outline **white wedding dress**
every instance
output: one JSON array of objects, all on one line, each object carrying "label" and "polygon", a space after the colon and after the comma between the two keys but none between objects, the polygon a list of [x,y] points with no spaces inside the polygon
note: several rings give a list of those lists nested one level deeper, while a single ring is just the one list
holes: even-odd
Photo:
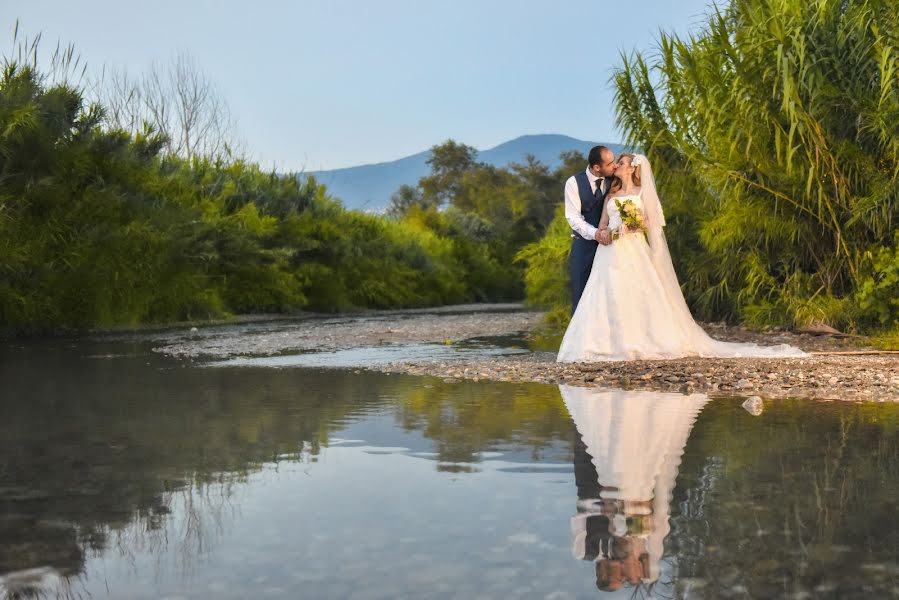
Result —
[{"label": "white wedding dress", "polygon": [[806,356],[801,350],[785,344],[766,347],[748,343],[728,343],[713,339],[694,321],[680,289],[663,233],[664,217],[655,188],[649,163],[643,155],[636,155],[635,161],[639,161],[643,185],[637,194],[609,198],[605,206],[609,216],[608,229],[615,230],[623,224],[615,200],[631,199],[644,214],[647,233],[625,233],[607,246],[599,245],[585,289],[563,338],[557,358],[558,362],[620,361],[646,359],[664,359],[690,356],[711,357],[789,357]]}]

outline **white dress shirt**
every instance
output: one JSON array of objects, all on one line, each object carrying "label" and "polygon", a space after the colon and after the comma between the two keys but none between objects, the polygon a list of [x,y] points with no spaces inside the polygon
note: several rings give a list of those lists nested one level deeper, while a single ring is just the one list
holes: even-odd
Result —
[{"label": "white dress shirt", "polygon": [[[578,234],[585,239],[594,240],[597,228],[589,224],[584,218],[581,212],[581,202],[577,182],[574,175],[566,181],[564,190],[565,202],[565,217],[572,229]],[[600,178],[596,177],[588,168],[586,172],[591,187],[591,191],[595,194],[598,183],[604,193],[607,183],[604,178],[600,183]]]}]

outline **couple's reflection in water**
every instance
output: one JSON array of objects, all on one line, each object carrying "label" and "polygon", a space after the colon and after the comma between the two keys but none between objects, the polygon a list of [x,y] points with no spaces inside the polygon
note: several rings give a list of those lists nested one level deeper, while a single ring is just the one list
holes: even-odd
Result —
[{"label": "couple's reflection in water", "polygon": [[675,597],[675,568],[664,559],[664,541],[669,532],[669,508],[682,454],[697,416],[710,399],[704,394],[687,395],[641,391],[597,391],[585,388],[560,386],[560,392],[577,430],[574,452],[574,467],[577,490],[577,512],[571,519],[571,537],[572,553],[575,558],[594,562],[597,588],[609,592],[628,587],[655,597]]}]

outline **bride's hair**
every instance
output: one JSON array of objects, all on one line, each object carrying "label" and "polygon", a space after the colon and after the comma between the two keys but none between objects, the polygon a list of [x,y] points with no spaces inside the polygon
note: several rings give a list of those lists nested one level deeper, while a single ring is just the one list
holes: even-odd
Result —
[{"label": "bride's hair", "polygon": [[[640,165],[636,165],[632,177],[633,183],[637,186],[641,186]],[[614,181],[611,186],[610,193],[615,193],[621,189],[622,185],[621,178],[616,176]],[[619,161],[621,158],[628,157],[633,164],[634,155],[629,153],[624,153],[618,156]]]}]

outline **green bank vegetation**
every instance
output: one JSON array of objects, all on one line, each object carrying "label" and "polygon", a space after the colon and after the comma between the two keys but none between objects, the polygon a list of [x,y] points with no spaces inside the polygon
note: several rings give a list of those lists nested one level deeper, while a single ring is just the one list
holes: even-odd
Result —
[{"label": "green bank vegetation", "polygon": [[319,184],[290,175],[264,172],[256,165],[229,156],[184,158],[162,152],[165,140],[149,127],[135,135],[103,127],[104,107],[84,104],[82,91],[67,85],[47,86],[34,68],[7,62],[0,85],[0,323],[17,328],[79,327],[203,318],[242,312],[424,305],[462,300],[474,296],[451,241],[411,224],[344,210]]},{"label": "green bank vegetation", "polygon": [[[521,267],[512,267],[512,255],[520,245],[540,238],[548,221],[516,193],[546,173],[538,164],[522,167],[523,182],[508,172],[482,169],[473,161],[462,170],[474,172],[472,185],[464,175],[467,205],[442,212],[416,207],[388,217],[345,210],[318,182],[300,175],[269,172],[233,153],[222,138],[198,139],[196,134],[220,123],[218,112],[206,110],[209,123],[178,129],[178,119],[155,119],[162,98],[149,95],[168,79],[157,71],[152,87],[129,86],[127,76],[115,78],[114,93],[89,101],[84,68],[71,48],[57,49],[45,71],[38,68],[37,40],[20,44],[18,55],[4,59],[0,79],[0,328],[13,331],[36,331],[205,319],[239,313],[427,306],[473,301],[494,301],[522,298]],[[460,169],[439,148],[425,197],[446,196]],[[183,59],[171,71],[191,82],[197,78]],[[444,148],[474,155],[472,150],[449,142]],[[545,214],[550,186],[545,185],[540,199]],[[196,109],[179,105],[177,96],[169,109]],[[463,196],[454,195],[450,204],[461,205]]]},{"label": "green bank vegetation", "polygon": [[[221,136],[203,140],[159,117],[157,90],[175,88],[164,72],[151,73],[144,88],[123,76],[111,78],[110,93],[90,94],[73,49],[61,49],[43,71],[30,47],[20,44],[18,54],[4,59],[0,88],[0,327],[12,331],[150,323],[226,316],[234,313],[405,307],[523,299],[548,310],[552,326],[563,328],[568,319],[567,257],[570,233],[562,212],[563,180],[584,166],[584,156],[568,152],[555,170],[533,159],[502,169],[478,162],[475,149],[450,140],[433,148],[429,175],[396,191],[384,216],[348,211],[317,182],[295,174],[271,173],[244,159]],[[629,145],[640,148],[652,159],[668,219],[667,236],[687,300],[697,318],[786,327],[822,322],[851,331],[879,334],[883,345],[898,344],[899,317],[899,14],[888,1],[737,0],[710,14],[704,26],[687,37],[661,34],[656,53],[623,55],[614,76],[618,121]],[[215,102],[194,130],[219,131],[229,115]],[[170,70],[176,77],[192,75],[190,61],[179,57]]]},{"label": "green bank vegetation", "polygon": [[[899,328],[899,16],[895,2],[876,0],[734,0],[725,8],[713,9],[702,29],[686,37],[661,34],[656,52],[624,54],[614,76],[618,122],[629,145],[641,148],[652,161],[668,219],[667,237],[687,300],[698,319],[744,321],[756,326],[792,326],[820,322],[855,331],[888,331]],[[548,307],[560,326],[567,321],[564,263],[567,252],[567,229],[560,214],[546,237],[519,254],[529,265],[526,276],[529,297],[537,304]]]}]

